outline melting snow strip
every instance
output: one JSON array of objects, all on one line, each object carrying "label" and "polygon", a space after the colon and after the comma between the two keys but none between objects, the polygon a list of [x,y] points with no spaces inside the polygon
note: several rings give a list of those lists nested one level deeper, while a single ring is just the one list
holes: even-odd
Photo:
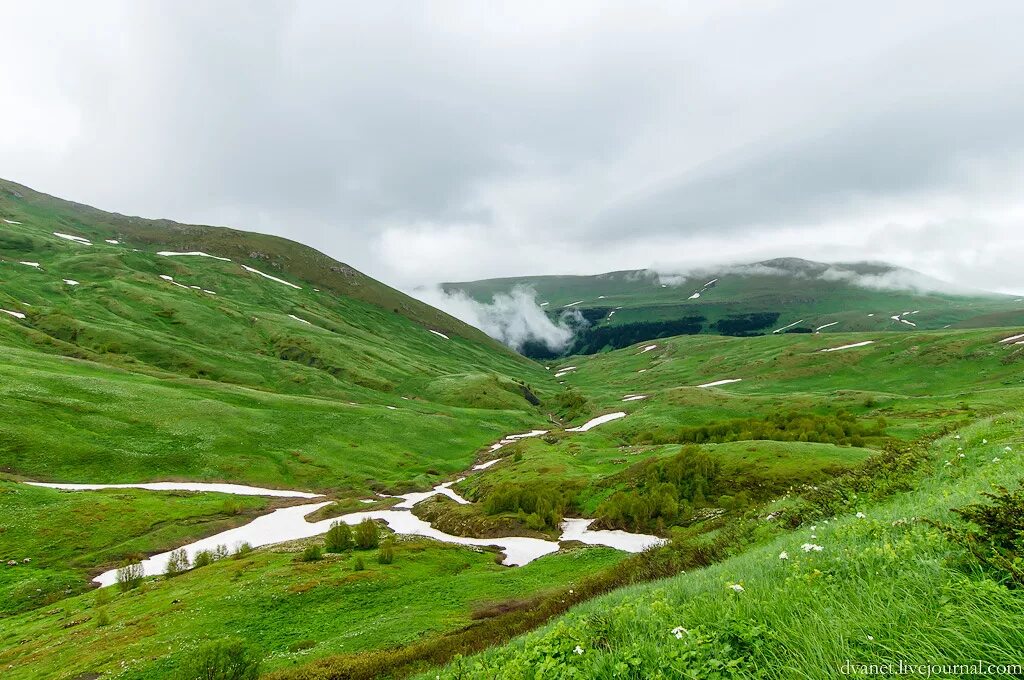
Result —
[{"label": "melting snow strip", "polygon": [[816,333],[817,332],[821,330],[838,324],[840,322],[832,322],[818,327],[814,329]]},{"label": "melting snow strip", "polygon": [[872,344],[876,341],[870,340],[868,341],[864,341],[832,348],[828,348],[820,350],[822,352],[830,352],[860,347]]},{"label": "melting snow strip", "polygon": [[773,334],[776,334],[788,329],[804,321],[804,318],[794,322],[773,331]]},{"label": "melting snow strip", "polygon": [[271,489],[228,483],[176,482],[134,483],[114,484],[74,484],[60,483],[26,482],[27,485],[71,491],[135,488],[158,491],[168,491],[179,490],[197,492],[214,492],[238,495],[304,498],[308,499],[322,497],[322,494],[276,489]]},{"label": "melting snow strip", "polygon": [[312,325],[311,322],[296,316],[292,314],[288,314],[289,317],[295,320],[305,324]]},{"label": "melting snow strip", "polygon": [[653,344],[643,347],[638,354],[642,354],[650,351],[657,348],[659,346],[655,344]]},{"label": "melting snow strip", "polygon": [[600,425],[626,416],[626,412],[615,412],[594,418],[580,426],[572,428],[567,428],[565,432],[585,432]]},{"label": "melting snow strip", "polygon": [[176,286],[189,290],[189,287],[180,283],[174,281],[173,277],[166,275],[159,275],[159,279],[160,278]]},{"label": "melting snow strip", "polygon": [[1013,342],[1024,338],[1024,333],[1012,336],[999,341],[999,344]]},{"label": "melting snow strip", "polygon": [[18,319],[25,319],[26,315],[23,313],[4,309],[0,309],[0,311]]},{"label": "melting snow strip", "polygon": [[5,219],[3,221],[9,224],[16,225],[22,225],[22,223],[21,222]]},{"label": "melting snow strip", "polygon": [[472,466],[471,470],[477,471],[486,469],[490,467],[499,462],[503,458],[496,458],[489,461],[476,465]]},{"label": "melting snow strip", "polygon": [[625,402],[641,400],[646,399],[648,395],[625,395],[621,401]]},{"label": "melting snow strip", "polygon": [[443,333],[430,329],[428,329],[430,333],[431,333],[444,339],[449,340],[449,336],[448,336]]},{"label": "melting snow strip", "polygon": [[200,251],[179,252],[173,251],[161,251],[156,253],[157,255],[166,257],[177,256],[195,256],[213,258],[222,261],[232,261],[228,258],[216,256]]},{"label": "melting snow strip", "polygon": [[700,291],[694,293],[687,299],[696,299],[700,297]]},{"label": "melting snow strip", "polygon": [[68,240],[82,244],[87,245],[92,245],[91,241],[82,237],[77,236],[69,234],[57,232],[53,232],[53,235],[63,239]]},{"label": "melting snow strip", "polygon": [[581,303],[585,301],[581,300],[567,304],[562,308],[566,308],[581,304]]},{"label": "melting snow strip", "polygon": [[704,388],[713,387],[721,385],[733,383],[742,381],[742,379],[725,379],[703,384],[696,386],[699,388]]},{"label": "melting snow strip", "polygon": [[105,242],[112,245],[119,245],[120,243],[118,240],[114,239],[105,239]]},{"label": "melting snow strip", "polygon": [[66,285],[71,286],[76,286],[80,285],[78,281],[70,279],[63,279],[63,281]]},{"label": "melting snow strip", "polygon": [[20,261],[19,263],[23,265],[35,268],[39,268],[41,263],[29,261]]},{"label": "melting snow strip", "polygon": [[242,264],[243,269],[249,272],[257,274],[263,277],[299,290],[301,290],[301,287],[289,282],[265,273],[246,265]]},{"label": "melting snow strip", "polygon": [[539,306],[543,307],[546,306],[547,306],[551,303],[547,302],[543,302],[539,304]]}]

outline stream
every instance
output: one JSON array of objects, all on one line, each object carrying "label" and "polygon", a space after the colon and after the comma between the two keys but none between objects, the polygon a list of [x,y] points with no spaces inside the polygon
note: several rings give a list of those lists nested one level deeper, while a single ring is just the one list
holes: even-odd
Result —
[{"label": "stream", "polygon": [[[185,550],[191,563],[199,552],[225,546],[230,552],[245,543],[255,548],[324,534],[337,520],[353,526],[367,519],[382,521],[396,534],[427,537],[441,542],[474,547],[498,547],[505,556],[502,565],[521,566],[559,550],[561,541],[577,541],[590,545],[600,545],[635,553],[666,542],[659,537],[622,531],[590,530],[593,519],[564,519],[560,526],[562,533],[557,541],[526,537],[475,538],[451,535],[434,528],[427,522],[415,516],[411,510],[419,503],[436,495],[443,495],[460,504],[472,503],[449,488],[466,478],[460,478],[440,484],[429,491],[392,496],[403,500],[390,509],[354,512],[315,522],[306,521],[307,516],[333,502],[323,501],[282,508],[257,518],[247,524],[199,540],[175,550]],[[168,482],[130,484],[67,484],[27,482],[32,485],[71,491],[113,488],[137,488],[157,490],[213,491],[230,494],[280,497],[323,498],[319,494],[218,483]],[[166,573],[171,550],[151,557],[141,563],[146,576]],[[582,432],[625,415],[617,413],[595,418],[582,426],[566,430]],[[94,581],[105,587],[116,583],[117,569],[101,573]],[[506,436],[501,441],[507,443],[524,437],[537,436],[545,431],[534,430],[528,433]],[[484,470],[502,459],[495,460],[471,467],[467,474]]]}]

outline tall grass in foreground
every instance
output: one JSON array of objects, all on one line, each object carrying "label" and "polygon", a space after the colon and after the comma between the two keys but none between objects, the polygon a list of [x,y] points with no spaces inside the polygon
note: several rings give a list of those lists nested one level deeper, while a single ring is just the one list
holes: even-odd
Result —
[{"label": "tall grass in foreground", "polygon": [[[987,570],[962,547],[930,522],[957,523],[953,508],[979,501],[981,494],[999,485],[1016,488],[1024,472],[1024,448],[1020,441],[1021,416],[982,422],[931,445],[933,471],[913,490],[879,503],[854,495],[848,513],[807,525],[720,564],[660,582],[630,587],[580,606],[554,624],[507,645],[452,664],[428,677],[459,678],[678,678],[682,677],[807,678],[840,677],[860,664],[1021,663],[1024,646],[1024,599],[1019,590],[1008,589],[1001,574]],[[966,668],[944,676],[969,677]]]}]

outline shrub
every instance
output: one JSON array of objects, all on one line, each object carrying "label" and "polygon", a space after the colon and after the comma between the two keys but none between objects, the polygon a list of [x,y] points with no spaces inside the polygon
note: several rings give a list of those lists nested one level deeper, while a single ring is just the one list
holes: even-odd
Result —
[{"label": "shrub", "polygon": [[355,546],[360,549],[369,549],[376,548],[379,544],[379,537],[378,528],[375,522],[368,518],[358,524],[354,533],[354,538]]},{"label": "shrub", "polygon": [[391,538],[386,538],[381,545],[378,554],[378,563],[383,564],[389,564],[393,563],[394,557],[394,540]]},{"label": "shrub", "polygon": [[353,547],[353,537],[351,527],[343,521],[334,521],[325,536],[325,548],[327,552],[338,553],[346,551]]},{"label": "shrub", "polygon": [[113,598],[112,590],[108,588],[100,588],[96,591],[95,602],[96,607],[102,607],[111,602]]},{"label": "shrub", "polygon": [[141,585],[144,578],[144,569],[141,563],[129,563],[118,569],[116,573],[116,578],[119,589],[123,592],[137,588]]},{"label": "shrub", "polygon": [[981,494],[993,503],[977,503],[952,510],[974,527],[954,534],[982,563],[1009,576],[1018,587],[1024,586],[1024,486],[1012,492],[1000,485],[995,493],[985,492]]},{"label": "shrub", "polygon": [[170,553],[168,560],[166,571],[167,578],[173,577],[183,572],[187,571],[190,567],[189,558],[186,550],[183,547]]},{"label": "shrub", "polygon": [[362,557],[357,555],[354,561],[353,566],[353,571],[361,571],[365,570],[365,563]]},{"label": "shrub", "polygon": [[194,566],[196,568],[207,566],[215,561],[214,553],[209,550],[202,550],[195,555]]},{"label": "shrub", "polygon": [[204,643],[189,659],[179,675],[180,680],[258,680],[261,660],[256,650],[241,640],[233,639],[227,639]]},{"label": "shrub", "polygon": [[636,433],[633,437],[633,443],[658,444],[677,443],[715,443],[752,440],[797,441],[850,445],[863,444],[866,437],[881,437],[885,435],[886,421],[880,417],[872,421],[859,421],[849,412],[842,411],[834,415],[820,415],[808,412],[778,411],[763,418],[751,418],[720,421],[700,426],[683,426],[652,431],[647,430]]},{"label": "shrub", "polygon": [[557,527],[566,512],[575,505],[577,493],[576,487],[545,481],[535,481],[519,483],[502,482],[488,492],[484,502],[485,513],[492,515],[507,512],[520,513],[529,528],[538,530]]},{"label": "shrub", "polygon": [[312,648],[316,645],[316,641],[311,639],[304,639],[290,644],[288,648],[289,652],[295,653],[308,650]]},{"label": "shrub", "polygon": [[253,547],[247,541],[238,545],[234,551],[233,556],[235,559],[239,559],[247,555],[253,551]]},{"label": "shrub", "polygon": [[229,554],[229,551],[226,545],[220,544],[216,546],[213,552],[213,556],[214,560],[218,560],[226,558]]},{"label": "shrub", "polygon": [[109,616],[105,608],[100,608],[97,613],[97,617],[96,622],[97,627],[105,627],[109,625],[110,621]]},{"label": "shrub", "polygon": [[[707,498],[713,497],[720,474],[720,464],[708,454],[694,446],[685,446],[674,456],[665,460],[644,462],[635,467],[635,488],[617,492],[598,507],[597,514],[602,524],[638,531],[657,530],[675,523],[693,510],[707,505]],[[718,496],[733,507],[748,502],[748,497]]]},{"label": "shrub", "polygon": [[303,551],[300,558],[302,562],[312,562],[321,560],[323,556],[322,546],[319,544],[310,544]]}]

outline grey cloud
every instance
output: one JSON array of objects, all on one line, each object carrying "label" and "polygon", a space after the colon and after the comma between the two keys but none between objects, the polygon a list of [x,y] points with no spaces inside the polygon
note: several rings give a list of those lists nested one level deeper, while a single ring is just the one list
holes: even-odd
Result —
[{"label": "grey cloud", "polygon": [[574,336],[574,329],[584,323],[579,312],[574,310],[566,313],[558,323],[552,322],[536,301],[535,291],[524,286],[516,286],[508,294],[500,293],[494,295],[490,303],[482,303],[472,299],[462,291],[447,292],[436,286],[414,289],[410,294],[485,332],[492,337],[517,350],[530,341],[538,342],[557,352],[563,350]]},{"label": "grey cloud", "polygon": [[[4,10],[8,27],[0,57],[17,67],[0,74],[0,128],[19,131],[0,140],[1,174],[45,191],[117,211],[272,232],[303,241],[395,285],[530,273],[581,273],[648,266],[678,253],[702,260],[787,255],[889,259],[939,275],[1004,288],[1024,286],[1022,275],[1003,267],[996,276],[963,254],[939,256],[926,247],[889,252],[858,237],[884,227],[911,239],[923,224],[989,225],[1003,241],[1020,228],[1024,166],[1024,44],[1018,39],[1024,4],[1006,1],[825,4],[798,0],[768,3],[580,2],[491,5],[307,2],[109,2],[19,3]],[[431,252],[430,266],[409,266],[410,252]]]}]

